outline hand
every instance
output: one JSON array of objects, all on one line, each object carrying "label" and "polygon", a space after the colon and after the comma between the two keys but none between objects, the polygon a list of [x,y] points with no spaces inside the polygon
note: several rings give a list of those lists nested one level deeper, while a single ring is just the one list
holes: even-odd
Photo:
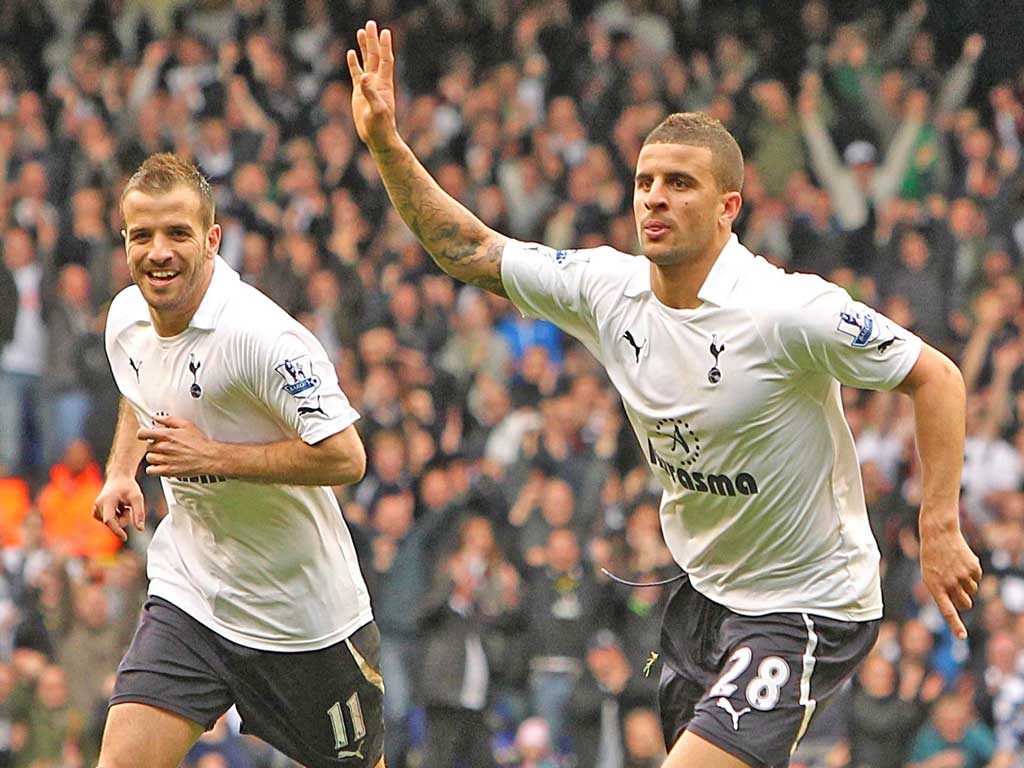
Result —
[{"label": "hand", "polygon": [[1020,164],[1020,149],[1002,145],[997,152],[996,158],[997,162],[997,166],[1001,176],[1005,178],[1012,176],[1017,170]]},{"label": "hand", "polygon": [[162,428],[143,428],[138,430],[137,438],[150,444],[145,457],[149,465],[146,470],[147,475],[167,477],[183,477],[205,474],[216,474],[217,443],[211,440],[194,424],[182,418],[167,416],[154,419]]},{"label": "hand", "polygon": [[957,638],[962,640],[967,638],[967,632],[958,614],[958,610],[968,610],[972,605],[971,596],[977,592],[982,573],[980,561],[967,544],[959,528],[930,530],[925,526],[921,528],[920,563],[923,581],[936,603],[943,617]]},{"label": "hand", "polygon": [[1021,345],[1018,340],[1012,340],[1006,342],[994,350],[993,355],[993,365],[997,373],[1007,376],[1011,375],[1020,365],[1022,360]]},{"label": "hand", "polygon": [[968,61],[975,62],[978,60],[984,50],[986,43],[985,37],[977,32],[968,36],[965,41],[963,48],[963,55]]},{"label": "hand", "polygon": [[913,662],[900,667],[898,695],[901,700],[908,701],[913,701],[918,695],[925,677],[925,668],[919,663]]},{"label": "hand", "polygon": [[393,76],[394,62],[391,31],[385,28],[379,37],[376,22],[370,21],[356,33],[364,66],[359,65],[359,58],[354,50],[347,51],[347,61],[353,85],[352,98],[352,114],[359,137],[372,150],[384,148],[397,137],[395,97]]},{"label": "hand", "polygon": [[169,55],[171,51],[169,43],[165,40],[155,40],[147,45],[143,53],[141,62],[143,67],[149,69],[154,69],[162,65]]},{"label": "hand", "polygon": [[926,704],[930,704],[935,701],[942,692],[945,686],[945,682],[941,673],[933,672],[926,677],[924,682],[919,691],[919,697],[922,702]]},{"label": "hand", "polygon": [[800,115],[806,118],[811,118],[817,114],[819,106],[819,99],[818,95],[812,88],[804,87],[800,92],[797,101],[797,108]]},{"label": "hand", "polygon": [[93,517],[106,525],[123,541],[127,541],[126,528],[132,523],[138,531],[143,531],[145,524],[145,509],[143,495],[140,487],[134,477],[113,476],[107,478],[94,504]]},{"label": "hand", "polygon": [[993,291],[987,291],[980,295],[976,301],[974,309],[978,327],[993,332],[1005,322],[1006,316],[1006,310],[1002,299]]},{"label": "hand", "polygon": [[906,115],[908,119],[924,122],[926,120],[930,106],[930,100],[927,92],[919,89],[910,92],[907,97],[906,102]]}]

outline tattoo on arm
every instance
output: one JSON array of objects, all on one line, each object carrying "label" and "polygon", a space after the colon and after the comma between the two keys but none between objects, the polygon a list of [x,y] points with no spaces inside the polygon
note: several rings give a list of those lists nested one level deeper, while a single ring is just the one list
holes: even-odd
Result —
[{"label": "tattoo on arm", "polygon": [[507,298],[501,279],[500,262],[506,238],[488,227],[441,188],[408,148],[403,148],[376,155],[375,159],[392,202],[403,219],[441,269],[453,277]]}]

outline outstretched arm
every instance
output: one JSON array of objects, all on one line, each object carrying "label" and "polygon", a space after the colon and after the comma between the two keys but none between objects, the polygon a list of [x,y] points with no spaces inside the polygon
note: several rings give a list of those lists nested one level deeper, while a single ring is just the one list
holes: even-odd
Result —
[{"label": "outstretched arm", "polygon": [[380,173],[392,203],[403,219],[441,269],[455,278],[503,296],[507,296],[502,286],[500,268],[501,255],[507,238],[491,229],[441,188],[418,160],[397,131],[395,114],[394,57],[390,29],[378,34],[376,22],[370,21],[356,33],[363,65],[354,50],[348,50],[347,60],[353,84],[353,116],[358,134],[368,147]]}]

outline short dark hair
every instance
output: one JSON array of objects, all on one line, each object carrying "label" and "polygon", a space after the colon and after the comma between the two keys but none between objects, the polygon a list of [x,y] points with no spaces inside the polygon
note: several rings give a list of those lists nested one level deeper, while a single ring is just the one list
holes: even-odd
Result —
[{"label": "short dark hair", "polygon": [[644,145],[660,143],[688,145],[710,149],[712,159],[712,170],[721,191],[742,191],[744,176],[744,162],[742,152],[736,140],[720,121],[702,112],[672,113],[652,130],[645,139]]},{"label": "short dark hair", "polygon": [[184,186],[196,192],[199,198],[201,223],[207,229],[214,224],[215,205],[212,190],[208,180],[194,164],[172,153],[166,152],[152,155],[146,159],[125,185],[120,198],[121,213],[123,218],[123,201],[129,193],[136,190],[149,194],[168,192],[178,186]]}]

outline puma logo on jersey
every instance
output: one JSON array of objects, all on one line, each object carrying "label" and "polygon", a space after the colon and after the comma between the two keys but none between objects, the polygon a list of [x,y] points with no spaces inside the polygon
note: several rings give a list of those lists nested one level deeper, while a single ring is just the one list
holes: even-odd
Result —
[{"label": "puma logo on jersey", "polygon": [[326,417],[327,415],[320,405],[320,397],[318,396],[315,408],[310,406],[302,406],[298,407],[297,411],[299,415],[306,415],[315,413],[319,413]]},{"label": "puma logo on jersey", "polygon": [[730,701],[727,698],[721,697],[717,701],[717,706],[728,712],[732,719],[734,730],[738,731],[740,718],[745,714],[752,711],[750,707],[747,707],[737,712],[733,707]]},{"label": "puma logo on jersey", "polygon": [[362,752],[362,746],[360,746],[358,750],[338,750],[335,756],[339,759],[344,759],[355,758],[364,759]]},{"label": "puma logo on jersey", "polygon": [[645,337],[644,341],[638,344],[631,332],[628,330],[624,333],[622,338],[626,340],[631,346],[634,349],[636,361],[638,364],[641,352],[647,343],[647,339]]},{"label": "puma logo on jersey", "polygon": [[901,341],[902,339],[896,336],[894,336],[889,339],[883,342],[878,345],[878,352],[884,354],[887,350],[893,343],[897,341]]}]

